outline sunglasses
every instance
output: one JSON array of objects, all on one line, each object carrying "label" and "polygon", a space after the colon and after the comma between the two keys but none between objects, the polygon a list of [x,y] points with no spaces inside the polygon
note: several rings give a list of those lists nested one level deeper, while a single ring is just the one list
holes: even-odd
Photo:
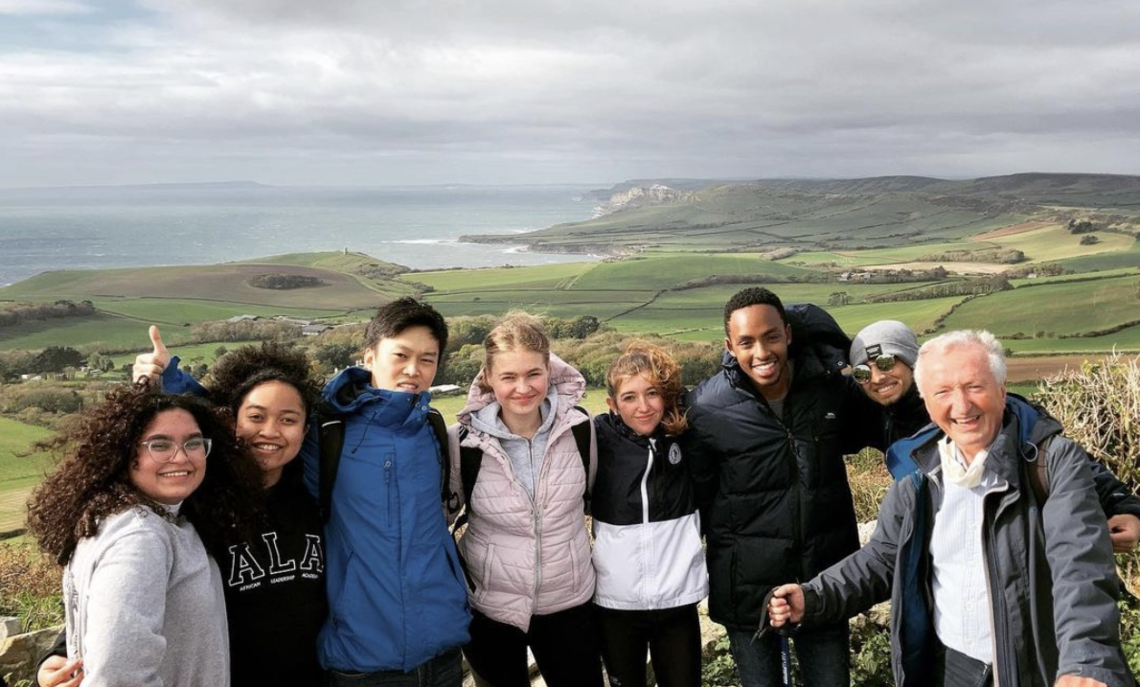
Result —
[{"label": "sunglasses", "polygon": [[[895,355],[889,354],[876,356],[871,362],[882,372],[888,372],[895,366],[898,361]],[[872,372],[871,367],[867,364],[860,364],[853,367],[852,375],[858,384],[867,384],[872,379]]]}]

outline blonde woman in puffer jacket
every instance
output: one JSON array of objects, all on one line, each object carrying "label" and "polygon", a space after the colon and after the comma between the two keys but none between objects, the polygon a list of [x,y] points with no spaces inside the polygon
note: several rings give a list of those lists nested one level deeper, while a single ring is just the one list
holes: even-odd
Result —
[{"label": "blonde woman in puffer jacket", "polygon": [[450,430],[452,492],[462,497],[461,451],[481,450],[482,460],[467,505],[469,520],[459,545],[470,581],[469,594],[474,616],[464,653],[476,677],[476,684],[485,687],[529,687],[528,646],[548,687],[602,687],[603,681],[596,627],[591,601],[596,584],[582,505],[594,470],[596,449],[592,440],[588,476],[571,427],[591,420],[576,407],[585,392],[583,375],[550,352],[549,342],[536,317],[514,311],[504,317],[485,339],[486,359],[471,388],[467,403]]}]

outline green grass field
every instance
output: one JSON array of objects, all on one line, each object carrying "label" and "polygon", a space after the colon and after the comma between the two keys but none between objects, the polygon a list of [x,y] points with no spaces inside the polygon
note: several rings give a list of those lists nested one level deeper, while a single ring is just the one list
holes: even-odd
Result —
[{"label": "green grass field", "polygon": [[1104,329],[1140,318],[1140,299],[1135,275],[1075,283],[1064,283],[1039,287],[1025,287],[978,298],[964,304],[945,321],[949,329],[970,328],[987,328],[1000,337],[1020,332],[1031,336],[1040,331],[1062,334],[1075,334]]},{"label": "green grass field", "polygon": [[561,263],[552,265],[510,268],[493,268],[466,270],[453,270],[433,272],[418,272],[407,275],[403,278],[432,286],[437,293],[450,292],[466,293],[492,289],[552,289],[567,284],[580,274],[590,268],[594,263]]},{"label": "green grass field", "polygon": [[342,315],[345,310],[309,309],[244,304],[169,298],[147,298],[116,299],[96,298],[91,299],[99,311],[158,324],[180,324],[225,319],[238,315],[249,314],[263,316],[281,315],[301,319],[320,319]]},{"label": "green grass field", "polygon": [[[0,289],[0,299],[40,301],[62,299],[81,300],[85,298],[158,298],[203,301],[246,306],[262,305],[276,308],[344,310],[374,307],[380,294],[353,276],[330,270],[302,267],[285,268],[275,265],[233,264],[102,270],[65,271],[45,273]],[[247,281],[254,276],[277,271],[319,278],[326,285],[312,288],[280,290],[253,287]]]},{"label": "green grass field", "polygon": [[1081,245],[1082,235],[1073,235],[1063,226],[1055,225],[989,240],[1003,248],[1021,250],[1031,262],[1042,262],[1064,260],[1086,256],[1127,251],[1134,242],[1132,237],[1119,234],[1101,232],[1096,235],[1101,242],[1091,245]]},{"label": "green grass field", "polygon": [[50,434],[47,430],[0,417],[0,533],[8,532],[21,528],[25,517],[26,501],[32,490],[41,480],[51,464],[50,458],[44,454],[22,456],[33,442],[47,438]]},{"label": "green grass field", "polygon": [[[8,350],[19,349],[42,349],[49,346],[65,346],[109,350],[129,349],[137,346],[141,331],[144,339],[149,321],[100,314],[91,316],[31,322],[15,326],[0,328],[0,349]],[[174,344],[184,340],[187,335],[181,327],[166,327],[164,331],[164,337],[169,330],[169,342]]]}]

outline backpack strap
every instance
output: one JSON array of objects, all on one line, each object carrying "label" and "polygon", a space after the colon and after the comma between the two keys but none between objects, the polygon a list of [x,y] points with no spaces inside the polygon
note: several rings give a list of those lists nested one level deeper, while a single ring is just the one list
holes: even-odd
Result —
[{"label": "backpack strap", "polygon": [[446,422],[441,413],[434,408],[429,408],[427,420],[432,429],[437,441],[437,458],[439,462],[441,474],[440,483],[441,502],[451,513],[459,509],[458,495],[452,492],[450,488],[449,442]]},{"label": "backpack strap", "polygon": [[[471,498],[475,484],[477,480],[483,458],[482,448],[466,446],[462,444],[469,432],[467,426],[461,424],[458,430],[460,469],[460,479],[462,487],[465,512],[459,516],[465,524],[468,513],[471,509]],[[459,519],[456,520],[456,530],[460,526]]]},{"label": "backpack strap", "polygon": [[596,471],[591,469],[596,459],[596,441],[593,436],[594,426],[587,410],[581,406],[575,406],[575,409],[587,416],[586,421],[572,426],[571,429],[583,467],[586,478],[586,487],[583,494],[585,512],[589,513],[594,479]]},{"label": "backpack strap", "polygon": [[1033,460],[1026,460],[1029,464],[1026,471],[1029,483],[1034,495],[1038,509],[1044,506],[1050,492],[1050,484],[1048,450],[1052,440],[1057,435],[1049,435],[1036,449],[1036,454]]},{"label": "backpack strap", "polygon": [[[462,442],[468,434],[468,428],[462,424],[458,430],[460,474],[465,510],[456,520],[455,529],[466,523],[471,506],[471,497],[483,462],[483,450],[477,447],[464,446]],[[584,506],[588,512],[594,473],[592,469],[595,451],[594,427],[587,410],[578,405],[574,408],[587,417],[586,421],[572,426],[571,429],[586,477],[586,487],[584,495]]]},{"label": "backpack strap", "polygon": [[343,418],[335,415],[327,415],[319,410],[318,417],[320,424],[320,436],[318,478],[319,513],[323,524],[328,522],[331,509],[332,493],[338,470],[344,441],[345,429]]}]

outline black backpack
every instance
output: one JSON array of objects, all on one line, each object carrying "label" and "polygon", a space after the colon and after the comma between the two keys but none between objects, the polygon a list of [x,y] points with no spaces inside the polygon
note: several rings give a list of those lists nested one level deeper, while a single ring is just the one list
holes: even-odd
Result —
[{"label": "black backpack", "polygon": [[[327,523],[331,509],[332,492],[336,479],[343,447],[345,431],[344,416],[326,407],[318,410],[318,419],[320,427],[319,476],[319,505],[322,522]],[[456,500],[449,490],[448,440],[446,422],[437,409],[431,408],[427,417],[438,442],[437,458],[440,464],[441,478],[441,502],[448,505]]]}]

